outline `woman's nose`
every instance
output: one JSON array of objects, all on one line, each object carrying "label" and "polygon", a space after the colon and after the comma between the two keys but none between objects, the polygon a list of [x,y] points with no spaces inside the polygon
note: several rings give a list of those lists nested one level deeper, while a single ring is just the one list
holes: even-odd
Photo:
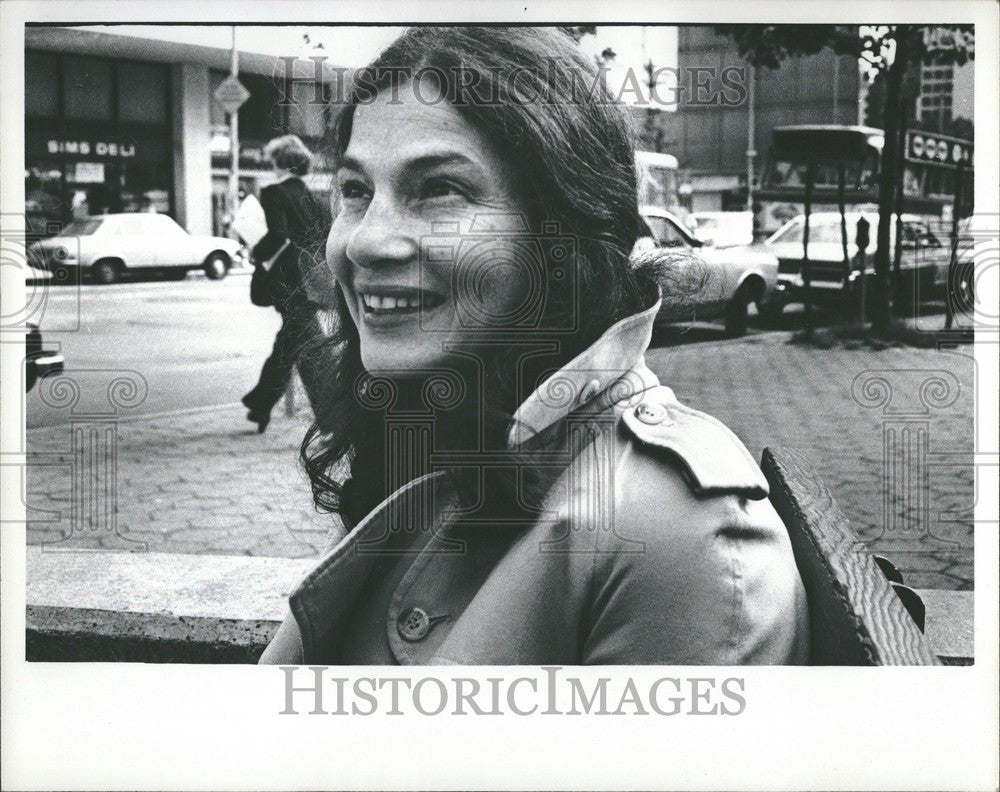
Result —
[{"label": "woman's nose", "polygon": [[376,197],[368,206],[363,218],[350,234],[345,252],[348,258],[358,267],[371,268],[382,265],[401,264],[409,262],[417,255],[418,243],[410,231],[404,215],[388,201],[379,201]]}]

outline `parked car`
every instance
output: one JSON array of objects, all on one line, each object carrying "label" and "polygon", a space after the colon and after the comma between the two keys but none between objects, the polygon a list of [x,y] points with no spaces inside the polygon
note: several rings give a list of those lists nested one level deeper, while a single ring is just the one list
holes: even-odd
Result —
[{"label": "parked car", "polygon": [[31,390],[39,378],[52,373],[62,372],[64,365],[64,358],[60,353],[44,349],[41,333],[37,325],[28,322],[28,333],[26,337],[25,364],[25,393]]},{"label": "parked car", "polygon": [[723,247],[735,245],[751,245],[753,241],[753,213],[748,211],[732,211],[728,212],[698,212],[692,213],[691,218],[695,224],[694,236],[701,241],[715,247]]},{"label": "parked car", "polygon": [[[939,293],[946,283],[950,253],[946,237],[941,236],[942,230],[923,217],[911,214],[902,214],[900,275],[904,294],[923,299]],[[814,212],[810,216],[809,248],[811,299],[817,303],[838,303],[842,300],[845,272],[840,212]],[[803,261],[804,215],[798,215],[787,222],[765,241],[765,245],[779,260],[778,288],[769,310],[776,316],[785,304],[802,301],[804,288]],[[847,250],[852,272],[848,277],[852,285],[861,275],[854,271],[857,248],[856,239],[858,222],[863,216],[870,225],[865,271],[869,280],[874,277],[874,259],[879,218],[877,211],[853,211],[845,213],[848,246]],[[893,218],[889,239],[895,240],[895,218]]]},{"label": "parked car", "polygon": [[643,224],[632,255],[639,256],[651,250],[672,248],[690,253],[674,261],[664,283],[664,305],[656,320],[661,323],[724,319],[727,334],[734,337],[746,333],[748,305],[755,302],[759,310],[768,303],[777,283],[778,262],[774,255],[755,245],[712,246],[697,240],[676,216],[656,207],[642,207],[641,212]]},{"label": "parked car", "polygon": [[157,270],[174,277],[183,278],[189,270],[203,269],[207,277],[217,280],[225,277],[231,267],[242,260],[241,246],[237,241],[221,237],[192,235],[166,215],[151,213],[132,213],[95,216],[74,220],[57,236],[34,243],[28,250],[31,265],[52,271],[60,281],[67,282],[73,268],[102,284],[112,284],[128,272],[139,270]]}]

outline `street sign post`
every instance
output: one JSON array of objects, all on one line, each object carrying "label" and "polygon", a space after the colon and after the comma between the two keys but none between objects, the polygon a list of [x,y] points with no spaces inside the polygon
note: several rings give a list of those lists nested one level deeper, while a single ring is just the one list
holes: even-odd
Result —
[{"label": "street sign post", "polygon": [[249,92],[238,79],[239,67],[239,52],[236,45],[236,25],[231,29],[232,39],[230,74],[218,87],[213,94],[214,99],[229,116],[231,167],[229,177],[229,210],[228,214],[230,219],[228,233],[234,239],[239,238],[232,226],[238,207],[239,163],[238,110],[250,96]]},{"label": "street sign post", "polygon": [[236,76],[230,75],[218,86],[213,95],[215,100],[227,114],[232,115],[246,102],[250,95],[249,91],[245,88]]}]

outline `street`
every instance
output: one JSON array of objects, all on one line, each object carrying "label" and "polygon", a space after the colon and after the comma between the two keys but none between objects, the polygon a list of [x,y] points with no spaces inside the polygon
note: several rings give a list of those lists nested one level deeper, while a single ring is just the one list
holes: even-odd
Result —
[{"label": "street", "polygon": [[[281,322],[275,310],[256,307],[249,302],[249,278],[245,271],[237,271],[220,281],[210,281],[197,272],[178,282],[147,280],[103,286],[49,287],[40,323],[46,348],[61,350],[65,358],[65,374],[83,380],[93,375],[108,378],[111,371],[130,370],[142,375],[149,387],[143,402],[123,412],[126,417],[236,402],[254,384]],[[43,387],[37,385],[26,397],[27,428],[55,425],[69,420],[71,410],[47,405],[42,396]]]}]

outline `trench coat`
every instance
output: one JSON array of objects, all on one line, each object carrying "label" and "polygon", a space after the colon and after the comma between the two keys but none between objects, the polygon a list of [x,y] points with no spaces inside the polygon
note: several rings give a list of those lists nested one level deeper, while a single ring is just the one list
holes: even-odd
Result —
[{"label": "trench coat", "polygon": [[345,628],[361,606],[380,554],[371,552],[387,536],[419,536],[412,554],[399,557],[396,577],[363,628],[386,646],[389,660],[353,656],[356,663],[525,665],[644,664],[801,664],[807,661],[808,629],[805,594],[784,526],[768,500],[768,483],[747,449],[723,423],[680,403],[643,363],[659,303],[612,326],[596,343],[536,389],[515,413],[510,445],[533,443],[563,460],[536,519],[507,542],[483,541],[455,531],[457,499],[445,472],[435,472],[406,484],[368,515],[318,565],[289,597],[290,612],[260,660],[268,664],[336,664],[358,628]]}]

